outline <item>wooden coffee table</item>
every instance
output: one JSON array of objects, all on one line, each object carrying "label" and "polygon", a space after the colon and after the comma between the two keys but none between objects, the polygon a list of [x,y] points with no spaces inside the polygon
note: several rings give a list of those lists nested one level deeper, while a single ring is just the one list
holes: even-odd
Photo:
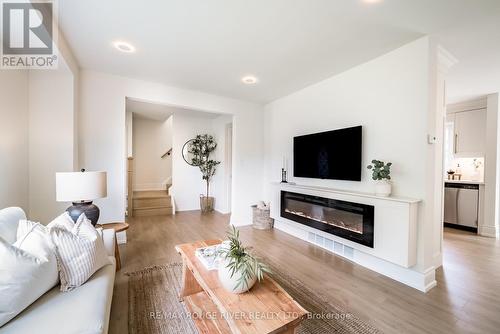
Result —
[{"label": "wooden coffee table", "polygon": [[207,240],[193,243],[177,245],[175,250],[182,256],[183,264],[183,287],[180,294],[180,299],[184,300],[200,333],[239,333],[243,334],[252,333],[264,334],[269,333],[295,333],[299,324],[309,312],[292,299],[288,293],[270,277],[266,275],[263,281],[257,282],[253,288],[244,294],[234,294],[229,292],[222,287],[218,279],[217,270],[208,271],[195,255],[195,250],[199,248],[219,244],[222,240]]}]

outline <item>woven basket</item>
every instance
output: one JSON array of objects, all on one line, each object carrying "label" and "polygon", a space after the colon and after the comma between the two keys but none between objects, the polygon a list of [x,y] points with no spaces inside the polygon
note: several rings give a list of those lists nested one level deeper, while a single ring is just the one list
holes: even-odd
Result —
[{"label": "woven basket", "polygon": [[259,209],[256,204],[251,206],[253,213],[253,228],[263,230],[265,230],[273,228],[274,223],[274,219],[270,218],[270,210],[267,210]]}]

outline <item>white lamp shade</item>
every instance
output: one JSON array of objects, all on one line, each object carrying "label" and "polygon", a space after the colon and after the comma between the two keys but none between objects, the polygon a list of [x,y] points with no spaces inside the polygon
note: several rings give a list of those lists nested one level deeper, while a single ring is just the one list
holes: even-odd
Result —
[{"label": "white lamp shade", "polygon": [[107,173],[103,171],[90,172],[86,171],[84,172],[62,172],[56,173],[56,200],[59,202],[67,202],[90,201],[107,196]]}]

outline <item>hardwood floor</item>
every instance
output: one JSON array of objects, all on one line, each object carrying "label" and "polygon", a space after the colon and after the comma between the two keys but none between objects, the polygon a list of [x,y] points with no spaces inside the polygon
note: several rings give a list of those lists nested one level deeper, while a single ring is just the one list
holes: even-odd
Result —
[{"label": "hardwood floor", "polygon": [[[250,227],[242,227],[241,232],[242,240],[264,253],[271,259],[279,263],[291,274],[310,286],[323,286],[328,298],[343,305],[351,312],[387,333],[500,333],[500,242],[494,239],[479,237],[470,233],[449,229],[445,229],[444,254],[444,266],[437,271],[438,286],[425,294],[362,267],[313,245],[278,230],[268,231],[255,230]],[[111,333],[127,333],[128,291],[126,272],[141,269],[146,266],[181,261],[174,248],[176,244],[203,239],[223,238],[230,217],[216,213],[203,215],[195,211],[180,213],[174,216],[132,218],[128,221],[131,226],[127,233],[128,243],[120,246],[123,266],[116,277],[109,331]]]}]

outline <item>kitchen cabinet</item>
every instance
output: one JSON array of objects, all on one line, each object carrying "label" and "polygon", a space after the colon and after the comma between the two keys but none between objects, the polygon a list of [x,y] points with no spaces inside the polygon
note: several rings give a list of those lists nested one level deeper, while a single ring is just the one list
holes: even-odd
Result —
[{"label": "kitchen cabinet", "polygon": [[451,120],[454,124],[454,137],[453,148],[455,157],[460,157],[464,158],[471,157],[481,157],[485,155],[486,133],[486,109],[478,109],[476,110],[463,111],[448,115]]}]

